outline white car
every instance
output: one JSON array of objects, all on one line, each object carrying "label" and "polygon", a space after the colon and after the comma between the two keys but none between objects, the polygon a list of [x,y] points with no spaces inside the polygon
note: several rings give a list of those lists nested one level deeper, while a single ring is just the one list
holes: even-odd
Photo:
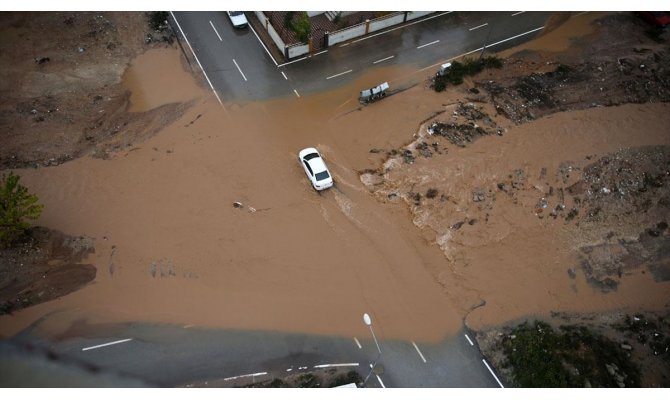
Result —
[{"label": "white car", "polygon": [[314,188],[319,191],[329,188],[333,186],[333,179],[326,165],[317,149],[313,148],[305,148],[299,152],[299,161],[303,167]]},{"label": "white car", "polygon": [[243,11],[227,11],[227,13],[232,23],[235,28],[243,28],[247,27],[248,23]]}]

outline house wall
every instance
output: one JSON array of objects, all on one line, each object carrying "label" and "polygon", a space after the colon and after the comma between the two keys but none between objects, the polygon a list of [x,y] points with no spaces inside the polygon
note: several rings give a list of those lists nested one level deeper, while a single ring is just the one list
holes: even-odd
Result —
[{"label": "house wall", "polygon": [[363,36],[369,33],[377,31],[414,19],[425,16],[434,12],[435,11],[421,11],[417,12],[400,12],[391,14],[378,18],[369,21],[369,23],[363,23],[340,30],[328,33],[326,47],[358,37]]},{"label": "house wall", "polygon": [[408,21],[425,16],[434,12],[435,11],[409,11],[411,12],[407,12],[407,17],[406,21]]},{"label": "house wall", "polygon": [[362,23],[341,30],[329,33],[328,39],[327,46],[331,46],[338,43],[357,37],[365,35],[366,23]]},{"label": "house wall", "polygon": [[405,14],[403,11],[398,13],[390,14],[370,21],[368,33],[374,32],[400,23],[404,22]]},{"label": "house wall", "polygon": [[288,47],[287,46],[286,52],[287,58],[292,59],[292,58],[300,56],[309,52],[309,45],[307,44],[298,44],[300,45],[295,45]]},{"label": "house wall", "polygon": [[279,35],[273,27],[268,21],[268,19],[262,11],[254,11],[257,17],[272,39],[278,48],[284,53],[286,45],[285,44]]}]

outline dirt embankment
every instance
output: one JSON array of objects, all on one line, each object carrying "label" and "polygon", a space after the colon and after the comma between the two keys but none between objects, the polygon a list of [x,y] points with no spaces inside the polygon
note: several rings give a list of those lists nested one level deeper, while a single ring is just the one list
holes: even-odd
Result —
[{"label": "dirt embankment", "polygon": [[123,149],[152,135],[184,112],[185,105],[174,103],[143,112],[129,112],[131,104],[130,92],[123,82],[123,76],[131,60],[148,49],[169,47],[177,50],[177,45],[169,31],[152,31],[146,13],[108,12],[13,12],[0,15],[0,44],[3,49],[0,62],[3,78],[0,82],[0,169],[51,166],[91,153],[104,159],[111,152]]}]

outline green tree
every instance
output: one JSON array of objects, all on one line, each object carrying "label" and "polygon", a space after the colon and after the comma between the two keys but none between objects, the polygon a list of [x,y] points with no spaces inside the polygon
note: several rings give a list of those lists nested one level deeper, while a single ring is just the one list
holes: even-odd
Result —
[{"label": "green tree", "polygon": [[311,31],[311,26],[309,18],[306,12],[300,12],[297,16],[291,23],[290,28],[296,35],[299,40],[304,43],[307,42]]},{"label": "green tree", "polygon": [[0,183],[0,246],[10,246],[23,236],[31,225],[25,220],[36,220],[40,215],[43,208],[43,205],[37,203],[38,199],[36,195],[29,193],[27,188],[20,184],[20,176],[11,173],[3,174]]}]

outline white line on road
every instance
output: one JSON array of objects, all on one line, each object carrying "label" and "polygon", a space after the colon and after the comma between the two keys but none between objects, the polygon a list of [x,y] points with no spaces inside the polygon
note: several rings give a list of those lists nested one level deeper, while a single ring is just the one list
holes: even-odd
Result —
[{"label": "white line on road", "polygon": [[327,364],[317,365],[313,367],[315,368],[327,368],[336,367],[355,366],[359,366],[359,363],[342,363],[338,364]]},{"label": "white line on road", "polygon": [[325,50],[318,52],[312,55],[311,56],[311,57],[315,56],[328,52],[328,50]]},{"label": "white line on road", "polygon": [[439,42],[441,40],[435,40],[435,41],[422,45],[418,46],[417,49],[421,49],[421,48],[435,44]]},{"label": "white line on road", "polygon": [[412,341],[412,343],[414,346],[419,355],[425,364],[427,362],[425,358],[414,341]]},{"label": "white line on road", "polygon": [[285,79],[285,80],[289,80],[288,79],[285,73],[282,71],[281,73]]},{"label": "white line on road", "polygon": [[363,348],[362,347],[359,341],[355,336],[354,339],[359,349]]},{"label": "white line on road", "polygon": [[473,343],[467,334],[465,334],[465,337],[471,346],[475,345]]},{"label": "white line on road", "polygon": [[251,25],[248,25],[261,44],[276,66],[277,66],[277,62],[272,55],[263,42],[255,31]]},{"label": "white line on road", "polygon": [[472,31],[483,27],[488,25],[488,23],[487,23],[480,25],[469,29],[469,31]]},{"label": "white line on road", "polygon": [[573,16],[574,17],[575,17],[588,13],[588,11],[583,11],[585,12],[582,12]]},{"label": "white line on road", "polygon": [[211,20],[209,22],[211,26],[216,34],[220,41],[222,41],[222,39],[220,35],[214,26],[214,25]]},{"label": "white line on road", "polygon": [[262,376],[267,374],[267,372],[261,372],[257,373],[242,375],[232,377],[224,378],[224,381],[234,380],[240,378],[251,377]]},{"label": "white line on road", "polygon": [[344,47],[350,45],[348,44],[352,44],[350,42],[348,43],[342,44],[338,47]]},{"label": "white line on road", "polygon": [[109,346],[126,342],[133,340],[132,338],[127,338],[129,339],[125,339],[107,343],[89,347],[83,348],[82,347],[82,351],[86,351],[98,348]]},{"label": "white line on road", "polygon": [[373,64],[375,64],[391,59],[395,57],[394,55],[387,57],[373,62]]},{"label": "white line on road", "polygon": [[297,97],[301,97],[300,96],[296,89],[293,89],[293,90]]},{"label": "white line on road", "polygon": [[493,371],[488,364],[485,359],[482,359],[483,362],[489,371],[493,376],[497,382],[500,386],[502,388],[504,388],[503,384],[502,384]]},{"label": "white line on road", "polygon": [[233,61],[238,70],[244,79],[246,82],[247,80],[247,78],[246,77],[240,68],[235,59],[233,59]]},{"label": "white line on road", "polygon": [[288,372],[292,371],[293,368],[290,368],[286,369],[286,372]]},{"label": "white line on road", "polygon": [[303,57],[278,65],[277,66],[277,67],[281,67],[300,61],[319,55],[325,53],[329,51],[327,50],[323,50],[323,51],[316,53],[315,54]]},{"label": "white line on road", "polygon": [[[476,49],[437,63],[421,69],[418,71],[423,71],[445,63],[462,57],[476,52],[481,50],[485,47],[479,47],[481,48]],[[503,43],[534,32],[544,29],[544,27],[540,27],[514,36],[497,42],[486,46],[487,47],[492,47],[499,44]]]},{"label": "white line on road", "polygon": [[382,387],[382,388],[386,388],[384,384],[379,376],[380,375],[376,375],[375,373],[375,375],[377,378],[379,382]]},{"label": "white line on road", "polygon": [[515,13],[510,16],[513,16],[519,15],[525,13],[525,11],[522,11]]},{"label": "white line on road", "polygon": [[350,70],[337,74],[330,76],[326,78],[327,80],[344,75],[353,71],[353,70],[350,69]]},{"label": "white line on road", "polygon": [[171,14],[181,33],[190,49],[196,61],[200,67],[210,87],[214,93],[216,98],[227,113],[227,110],[223,104],[218,94],[214,88],[203,67],[193,49],[185,34],[177,20],[176,17],[172,11],[170,11],[170,15]]},{"label": "white line on road", "polygon": [[387,30],[383,32],[367,36],[363,38],[355,40],[349,43],[354,43],[365,40],[384,34],[413,25],[419,23],[448,14],[452,13],[454,11],[449,11],[433,16],[410,23],[391,29]]}]

